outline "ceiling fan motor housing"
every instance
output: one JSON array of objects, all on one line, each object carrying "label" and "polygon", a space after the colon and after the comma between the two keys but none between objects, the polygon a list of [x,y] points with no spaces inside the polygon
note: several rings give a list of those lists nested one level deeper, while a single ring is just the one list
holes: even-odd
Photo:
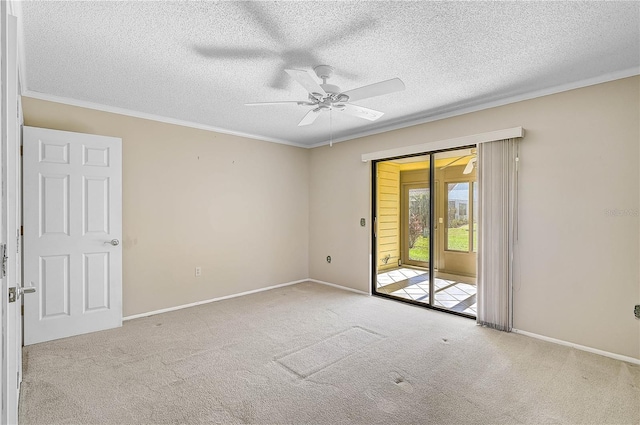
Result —
[{"label": "ceiling fan motor housing", "polygon": [[332,84],[324,83],[319,85],[327,94],[324,96],[318,93],[311,93],[309,96],[310,100],[318,103],[326,107],[322,109],[330,109],[333,107],[339,109],[344,109],[345,105],[343,104],[349,101],[349,96],[345,94],[341,93],[341,89],[337,86]]}]

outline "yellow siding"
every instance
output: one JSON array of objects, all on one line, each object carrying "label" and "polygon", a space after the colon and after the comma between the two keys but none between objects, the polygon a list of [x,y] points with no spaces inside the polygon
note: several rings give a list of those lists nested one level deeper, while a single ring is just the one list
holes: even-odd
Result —
[{"label": "yellow siding", "polygon": [[[377,200],[377,264],[378,270],[384,270],[391,269],[397,266],[400,255],[400,168],[398,164],[386,163],[379,163],[377,170],[377,192],[376,196]],[[390,257],[386,264],[382,260],[388,256]]]}]

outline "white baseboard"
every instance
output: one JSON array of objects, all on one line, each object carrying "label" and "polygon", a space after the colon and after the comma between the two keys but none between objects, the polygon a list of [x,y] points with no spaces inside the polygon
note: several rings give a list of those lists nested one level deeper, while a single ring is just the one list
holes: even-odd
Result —
[{"label": "white baseboard", "polygon": [[195,302],[191,303],[167,308],[123,317],[122,321],[125,321],[159,314],[178,310],[191,307],[237,297],[270,290],[278,288],[292,285],[309,281],[309,279],[304,279],[271,286],[229,295]]},{"label": "white baseboard", "polygon": [[307,281],[334,287],[340,289],[349,291],[365,295],[371,295],[369,294],[371,293],[362,291],[348,287],[340,285],[327,282],[314,279],[307,279]]},{"label": "white baseboard", "polygon": [[600,355],[634,364],[640,365],[640,359],[609,352],[602,350],[569,342],[525,331],[513,328],[512,332],[526,336],[557,344],[574,348],[580,350]]}]

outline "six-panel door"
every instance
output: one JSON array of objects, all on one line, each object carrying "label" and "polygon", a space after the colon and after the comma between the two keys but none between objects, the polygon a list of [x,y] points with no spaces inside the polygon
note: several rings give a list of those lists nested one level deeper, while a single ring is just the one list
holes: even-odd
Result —
[{"label": "six-panel door", "polygon": [[122,247],[119,243],[122,236],[121,215],[121,139],[109,137],[25,127],[23,137],[24,199],[24,277],[26,286],[33,285],[37,288],[36,296],[25,297],[24,329],[25,345],[121,326],[122,320]]}]

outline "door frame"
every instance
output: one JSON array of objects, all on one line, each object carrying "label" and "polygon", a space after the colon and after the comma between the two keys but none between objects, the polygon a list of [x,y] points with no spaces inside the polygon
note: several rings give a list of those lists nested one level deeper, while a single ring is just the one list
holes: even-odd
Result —
[{"label": "door frame", "polygon": [[[371,270],[371,294],[377,296],[390,299],[401,302],[439,311],[475,320],[475,316],[441,307],[432,304],[432,298],[431,294],[434,294],[434,272],[436,268],[434,263],[435,237],[433,237],[438,229],[438,224],[435,219],[436,215],[436,200],[438,184],[438,180],[436,180],[435,155],[438,153],[466,149],[476,148],[478,144],[471,144],[419,152],[382,158],[371,159],[371,168],[370,172],[371,180],[371,203],[370,207],[372,227],[371,232],[371,250],[370,255],[372,260],[370,264]],[[431,235],[429,243],[430,250],[429,259],[429,303],[422,302],[395,296],[377,291],[377,229],[377,167],[378,163],[425,155],[429,155],[429,159],[430,165],[429,169],[430,217],[430,233]]]},{"label": "door frame", "polygon": [[[0,420],[4,423],[17,423],[18,419],[17,415],[21,380],[22,352],[21,338],[22,334],[21,307],[21,252],[22,248],[20,231],[21,215],[21,170],[19,157],[21,114],[19,92],[17,22],[17,18],[10,14],[11,3],[3,2],[0,6],[0,24],[1,38],[0,47],[2,68],[1,72],[2,86],[0,95],[2,107],[0,129],[2,144],[0,150],[0,165],[2,169],[0,176],[2,184],[0,232],[0,243],[6,244],[5,274],[1,280],[0,297],[2,304],[2,362],[0,375],[2,383]],[[9,302],[9,288],[15,288],[16,302]]]}]

